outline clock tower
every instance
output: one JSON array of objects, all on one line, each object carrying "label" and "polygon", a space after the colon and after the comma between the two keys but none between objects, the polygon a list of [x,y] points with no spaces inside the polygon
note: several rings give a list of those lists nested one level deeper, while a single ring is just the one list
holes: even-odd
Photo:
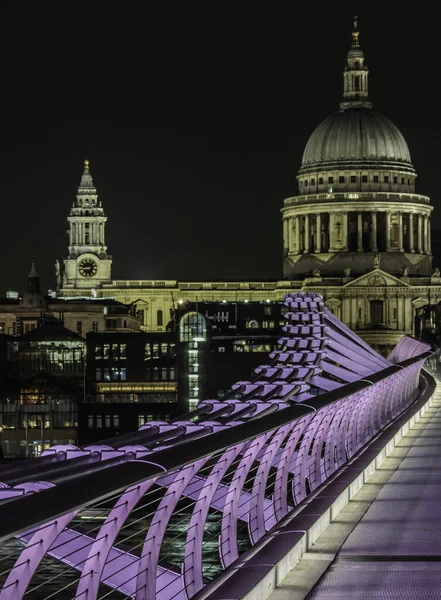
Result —
[{"label": "clock tower", "polygon": [[69,239],[68,256],[63,262],[63,268],[57,260],[55,267],[57,287],[58,290],[99,288],[102,284],[111,282],[111,268],[112,258],[107,252],[107,247],[105,243],[105,226],[107,219],[100,201],[89,170],[89,160],[84,160],[84,170],[79,187],[68,218],[69,228],[67,232]]}]

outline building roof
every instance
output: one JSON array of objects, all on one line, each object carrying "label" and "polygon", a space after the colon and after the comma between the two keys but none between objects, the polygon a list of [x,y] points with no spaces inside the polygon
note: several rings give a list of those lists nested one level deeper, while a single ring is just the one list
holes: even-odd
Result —
[{"label": "building roof", "polygon": [[60,324],[54,319],[54,321],[48,322],[20,336],[20,341],[75,341],[84,343],[84,339],[80,336]]},{"label": "building roof", "polygon": [[310,166],[315,163],[323,166],[327,163],[342,163],[358,161],[367,162],[394,162],[407,163],[407,167],[411,165],[411,157],[406,141],[397,127],[387,118],[380,113],[365,107],[357,107],[338,111],[325,119],[314,131],[308,141],[305,148],[302,161],[302,166]]}]

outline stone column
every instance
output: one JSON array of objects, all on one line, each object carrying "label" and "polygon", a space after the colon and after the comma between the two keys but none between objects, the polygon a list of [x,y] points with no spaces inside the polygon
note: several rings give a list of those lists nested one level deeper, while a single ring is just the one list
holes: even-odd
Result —
[{"label": "stone column", "polygon": [[430,225],[430,219],[431,218],[427,217],[427,254],[432,254],[432,231]]},{"label": "stone column", "polygon": [[409,213],[409,250],[412,254],[413,253],[415,252],[414,243],[414,228],[413,217],[413,213]]},{"label": "stone column", "polygon": [[372,212],[371,217],[372,222],[371,239],[371,251],[374,252],[378,252],[377,235],[377,212]]},{"label": "stone column", "polygon": [[316,215],[316,253],[320,253],[321,251],[321,234],[322,236],[321,229],[321,215],[320,213]]},{"label": "stone column", "polygon": [[75,225],[73,222],[71,225],[69,237],[69,244],[70,246],[74,244],[75,244]]},{"label": "stone column", "polygon": [[399,236],[399,244],[398,242],[399,250],[400,252],[404,252],[403,241],[403,214],[401,211],[398,215]]},{"label": "stone column", "polygon": [[363,222],[363,213],[359,212],[357,215],[357,252],[363,252],[362,230]]},{"label": "stone column", "polygon": [[289,240],[289,231],[290,219],[284,217],[283,222],[283,240],[284,248],[288,250],[288,253],[290,249]]},{"label": "stone column", "polygon": [[355,297],[353,297],[351,301],[351,329],[355,330],[357,327],[357,316],[358,318],[357,311],[357,301]]},{"label": "stone column", "polygon": [[295,216],[295,237],[296,249],[296,253],[300,253],[300,221],[299,216]]},{"label": "stone column", "polygon": [[346,213],[343,213],[343,244],[342,251],[348,251],[348,212],[344,212]]},{"label": "stone column", "polygon": [[424,215],[423,220],[423,233],[424,231],[423,239],[424,251],[427,255],[428,253],[429,244],[428,235],[428,229],[427,224],[428,226],[429,221],[426,215]]},{"label": "stone column", "polygon": [[418,233],[417,245],[417,249],[418,253],[422,253],[423,251],[422,238],[422,215],[418,213],[418,222],[417,226],[418,228],[417,234]]},{"label": "stone column", "polygon": [[428,245],[429,247],[428,240],[428,218],[425,214],[423,217],[423,245],[424,253],[428,254]]},{"label": "stone column", "polygon": [[386,251],[390,252],[391,247],[390,246],[390,239],[391,219],[391,214],[390,212],[386,212]]},{"label": "stone column", "polygon": [[309,220],[309,214],[306,214],[304,218],[304,253],[309,253],[310,247],[310,241]]}]

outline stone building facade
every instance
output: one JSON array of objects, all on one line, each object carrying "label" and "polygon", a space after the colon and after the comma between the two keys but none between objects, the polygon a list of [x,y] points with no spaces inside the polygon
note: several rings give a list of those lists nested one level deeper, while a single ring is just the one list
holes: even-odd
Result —
[{"label": "stone building facade", "polygon": [[396,126],[382,114],[373,110],[369,97],[369,74],[359,40],[358,24],[355,20],[343,78],[343,93],[339,110],[323,121],[312,134],[306,145],[298,175],[298,195],[285,200],[282,208],[283,236],[283,279],[278,281],[193,281],[111,280],[111,259],[105,244],[106,219],[86,161],[83,177],[69,217],[69,245],[67,258],[56,266],[58,297],[94,294],[99,297],[111,297],[125,304],[136,302],[143,330],[165,331],[171,309],[184,302],[213,301],[217,302],[278,301],[292,289],[315,291],[321,294],[334,313],[368,342],[379,349],[394,345],[403,334],[414,335],[416,318],[423,307],[441,301],[441,279],[439,269],[432,270],[431,235],[431,207],[429,198],[416,192],[416,174],[405,139]]}]

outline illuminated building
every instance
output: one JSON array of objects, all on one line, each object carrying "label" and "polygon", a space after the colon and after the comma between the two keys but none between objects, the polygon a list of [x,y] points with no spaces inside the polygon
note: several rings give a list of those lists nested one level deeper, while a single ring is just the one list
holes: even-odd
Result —
[{"label": "illuminated building", "polygon": [[437,303],[441,297],[441,280],[439,268],[432,271],[430,214],[432,210],[428,197],[417,193],[415,188],[416,174],[405,139],[395,125],[380,113],[373,111],[369,96],[368,71],[359,40],[358,24],[355,19],[351,43],[343,76],[343,94],[339,110],[321,123],[312,134],[306,145],[298,177],[299,195],[286,199],[282,209],[284,255],[283,259],[284,279],[279,281],[231,281],[227,282],[160,280],[111,280],[111,259],[107,252],[104,234],[106,221],[87,163],[69,218],[69,242],[68,255],[63,265],[57,264],[58,297],[79,296],[94,288],[99,297],[113,297],[125,304],[135,303],[145,331],[164,331],[171,310],[181,301],[195,302],[212,301],[216,302],[279,301],[291,290],[312,290],[320,293],[335,315],[377,349],[386,352],[402,335],[415,333],[415,317],[425,305]]}]

